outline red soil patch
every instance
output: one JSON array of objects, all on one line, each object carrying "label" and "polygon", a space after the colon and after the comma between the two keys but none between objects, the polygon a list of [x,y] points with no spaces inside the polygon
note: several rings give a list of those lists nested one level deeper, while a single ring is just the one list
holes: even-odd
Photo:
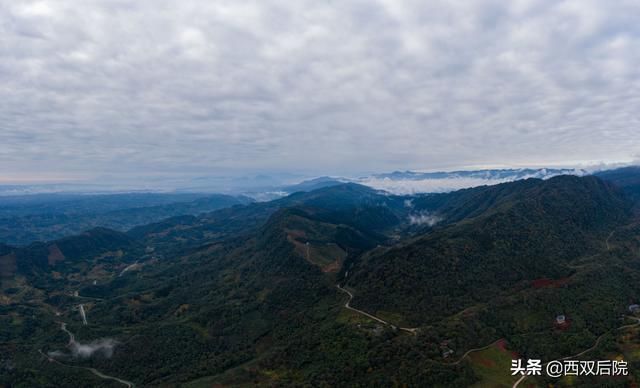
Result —
[{"label": "red soil patch", "polygon": [[500,350],[504,352],[507,352],[506,345],[507,345],[507,341],[505,339],[501,339],[496,342],[496,347]]},{"label": "red soil patch", "polygon": [[560,324],[554,321],[554,327],[559,330],[567,330],[571,325],[571,323],[569,319],[566,319],[565,322],[564,322]]},{"label": "red soil patch", "polygon": [[338,272],[341,268],[341,264],[339,260],[336,260],[336,261],[322,268],[322,272],[327,273],[334,273]]},{"label": "red soil patch", "polygon": [[510,354],[512,359],[516,359],[519,358],[519,354],[517,352],[513,351],[509,351],[507,348],[507,341],[504,339],[499,339],[495,344],[496,347],[501,351]]},{"label": "red soil patch", "polygon": [[48,247],[49,252],[48,257],[48,264],[50,265],[54,265],[58,262],[60,261],[64,261],[65,257],[57,245],[53,244]]},{"label": "red soil patch", "polygon": [[495,362],[492,360],[482,358],[476,361],[481,365],[486,367],[491,368],[496,366]]},{"label": "red soil patch", "polygon": [[560,287],[568,283],[569,282],[569,278],[554,279],[543,278],[539,278],[541,279],[536,279],[531,282],[531,286],[534,288]]},{"label": "red soil patch", "polygon": [[286,234],[287,232],[287,237],[294,240],[302,239],[306,239],[306,232],[302,230],[297,230],[285,229]]}]

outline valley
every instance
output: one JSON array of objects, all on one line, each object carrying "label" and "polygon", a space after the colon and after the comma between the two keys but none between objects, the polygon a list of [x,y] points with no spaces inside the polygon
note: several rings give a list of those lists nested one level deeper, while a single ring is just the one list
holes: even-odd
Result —
[{"label": "valley", "polygon": [[631,388],[640,387],[640,61],[640,1],[518,0],[441,1],[125,0],[0,0],[0,388]]},{"label": "valley", "polygon": [[[226,208],[196,216],[170,218],[122,233],[99,227],[75,236],[19,247],[3,246],[0,255],[1,282],[0,307],[0,384],[34,385],[153,386],[234,386],[333,385],[346,382],[350,385],[509,386],[544,386],[551,382],[568,385],[598,386],[603,378],[586,377],[570,383],[533,375],[520,380],[510,375],[508,361],[515,357],[548,360],[575,358],[606,359],[624,356],[632,373],[621,384],[635,381],[640,359],[639,319],[627,309],[640,299],[640,225],[635,215],[635,202],[625,194],[627,189],[594,177],[559,176],[545,181],[533,179],[442,194],[395,196],[350,183],[295,194],[273,201]],[[431,225],[410,223],[413,214],[434,214],[442,221]],[[562,314],[563,324],[554,322]]]}]

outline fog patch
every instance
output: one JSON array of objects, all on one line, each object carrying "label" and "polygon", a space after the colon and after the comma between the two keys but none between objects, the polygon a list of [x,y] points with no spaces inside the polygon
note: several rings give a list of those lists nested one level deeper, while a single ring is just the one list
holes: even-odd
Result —
[{"label": "fog patch", "polygon": [[47,355],[54,358],[58,358],[66,356],[66,354],[60,351],[56,350],[57,351],[50,351],[46,354],[49,354]]},{"label": "fog patch", "polygon": [[244,194],[252,199],[257,202],[265,202],[274,200],[285,197],[290,193],[283,191],[267,191],[265,192],[249,192]]},{"label": "fog patch", "polygon": [[382,190],[398,195],[412,195],[422,193],[435,193],[448,192],[466,188],[488,185],[493,185],[512,181],[512,179],[495,179],[473,178],[454,178],[432,179],[415,180],[409,179],[401,179],[379,178],[369,177],[371,178],[361,179],[358,183],[377,189]]},{"label": "fog patch", "polygon": [[377,174],[359,178],[352,181],[397,195],[412,195],[420,193],[436,193],[449,192],[467,188],[500,184],[529,178],[546,179],[560,175],[572,175],[581,176],[589,174],[586,170],[580,169],[513,169],[491,170],[479,170],[425,173],[409,171],[386,174]]},{"label": "fog patch", "polygon": [[442,217],[435,215],[431,214],[428,212],[422,212],[418,213],[409,215],[409,223],[412,225],[416,225],[423,226],[421,225],[433,226],[439,222],[442,221]]},{"label": "fog patch", "polygon": [[[108,358],[112,357],[115,348],[120,342],[110,338],[106,338],[95,340],[89,343],[82,343],[77,341],[73,333],[68,330],[65,323],[61,323],[61,328],[69,337],[69,342],[67,346],[71,352],[70,356],[76,358],[88,358],[94,356],[102,356]],[[49,356],[53,357],[68,356],[70,355],[57,351],[49,352]]]},{"label": "fog patch", "polygon": [[115,340],[108,338],[103,339],[92,341],[91,343],[83,344],[76,341],[70,342],[69,346],[74,357],[84,358],[88,358],[97,355],[101,355],[109,359],[113,354],[114,348],[119,343]]}]

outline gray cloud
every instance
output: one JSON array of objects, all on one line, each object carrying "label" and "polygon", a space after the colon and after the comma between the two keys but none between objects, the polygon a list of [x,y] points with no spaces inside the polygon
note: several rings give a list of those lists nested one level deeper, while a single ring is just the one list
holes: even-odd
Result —
[{"label": "gray cloud", "polygon": [[475,2],[421,1],[179,1],[48,1],[1,2],[0,8],[0,180],[86,178],[147,175],[222,174],[268,171],[344,173],[397,169],[436,169],[477,165],[567,165],[585,161],[621,161],[635,159],[640,147],[637,134],[640,106],[640,28],[637,22],[640,6],[637,1],[479,1]]}]

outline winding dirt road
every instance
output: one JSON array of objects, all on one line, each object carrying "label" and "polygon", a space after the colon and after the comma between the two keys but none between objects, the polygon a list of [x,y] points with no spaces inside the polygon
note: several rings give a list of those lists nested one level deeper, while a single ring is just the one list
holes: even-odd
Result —
[{"label": "winding dirt road", "polygon": [[363,315],[382,324],[390,327],[394,329],[397,329],[408,332],[416,336],[419,328],[414,328],[398,327],[382,319],[370,314],[366,312],[350,306],[350,302],[351,302],[354,296],[351,292],[343,288],[339,285],[335,285],[338,289],[349,296],[349,298],[345,304],[344,307],[359,314]]},{"label": "winding dirt road", "polygon": [[[115,381],[124,385],[129,388],[134,388],[135,384],[129,381],[118,378],[113,376],[107,375],[94,368],[74,365],[66,364],[44,353],[42,350],[38,349],[38,352],[43,356],[50,362],[56,363],[62,366],[79,369],[83,369],[89,371],[93,374],[103,379]],[[61,323],[61,329],[68,335],[70,339],[70,343],[75,341],[75,337],[66,327],[65,323]]]},{"label": "winding dirt road", "polygon": [[94,368],[66,364],[46,354],[39,349],[38,352],[43,356],[49,361],[60,365],[66,367],[88,370],[93,374],[103,379],[115,381],[124,385],[130,388],[134,388],[135,386],[133,383],[116,377],[107,375],[101,372]]},{"label": "winding dirt road", "polygon": [[442,363],[445,365],[457,365],[461,363],[464,359],[472,353],[475,352],[485,350],[502,340],[503,339],[499,339],[485,346],[468,350],[464,355],[460,357],[457,361],[449,363]]}]

